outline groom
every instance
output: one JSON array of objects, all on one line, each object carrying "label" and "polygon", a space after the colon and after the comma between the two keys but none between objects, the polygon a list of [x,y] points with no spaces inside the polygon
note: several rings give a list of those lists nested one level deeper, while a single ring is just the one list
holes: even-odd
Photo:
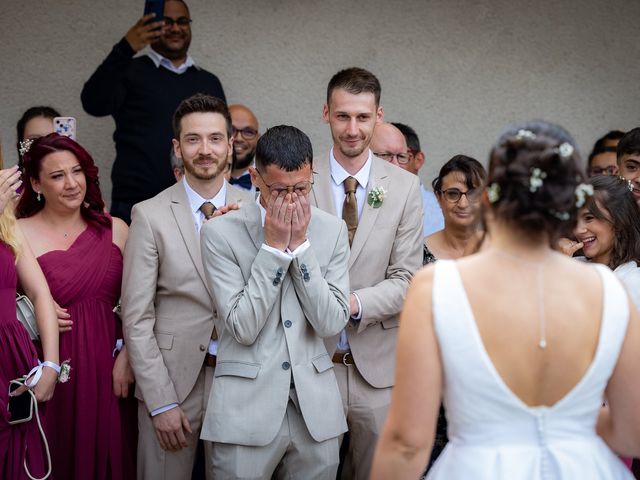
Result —
[{"label": "groom", "polygon": [[215,320],[219,341],[215,385],[209,398],[201,438],[213,442],[213,478],[271,478],[274,473],[280,478],[335,478],[339,460],[339,436],[346,431],[346,423],[332,361],[325,348],[323,339],[338,334],[348,321],[348,266],[349,249],[345,222],[309,205],[308,197],[312,183],[312,148],[308,137],[295,127],[277,126],[268,130],[258,141],[254,168],[250,168],[251,181],[261,191],[257,202],[211,221],[202,228],[201,245],[206,277],[213,294],[219,315]]}]

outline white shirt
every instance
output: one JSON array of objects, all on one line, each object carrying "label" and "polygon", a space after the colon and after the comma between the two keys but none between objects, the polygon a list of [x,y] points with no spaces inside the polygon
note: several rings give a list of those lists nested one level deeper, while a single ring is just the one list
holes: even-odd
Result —
[{"label": "white shirt", "polygon": [[[357,187],[355,195],[357,200],[358,218],[360,220],[366,199],[366,193],[372,162],[372,154],[369,150],[368,159],[357,173],[353,175],[349,174],[338,162],[335,158],[332,147],[330,154],[330,159],[329,164],[332,181],[331,186],[337,218],[342,218],[342,211],[344,202],[346,195],[343,184],[344,180],[350,176],[354,177],[357,181]],[[341,332],[337,348],[338,351],[346,351],[350,350],[346,330]],[[358,304],[358,315],[351,318],[358,321],[362,318],[362,306],[358,295],[353,292]]]},{"label": "white shirt", "polygon": [[151,59],[157,68],[161,66],[174,73],[178,74],[182,74],[186,72],[188,68],[195,65],[194,61],[190,55],[187,55],[186,59],[184,63],[177,67],[168,59],[160,54],[154,50],[149,46],[147,46],[141,50],[138,56],[142,56],[146,55]]}]

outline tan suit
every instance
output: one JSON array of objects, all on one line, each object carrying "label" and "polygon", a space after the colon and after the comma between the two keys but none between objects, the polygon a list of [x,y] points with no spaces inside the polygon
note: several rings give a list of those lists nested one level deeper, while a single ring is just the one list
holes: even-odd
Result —
[{"label": "tan suit", "polygon": [[349,250],[345,223],[313,207],[307,235],[311,246],[293,260],[262,248],[264,237],[259,207],[254,203],[210,222],[202,228],[201,238],[205,271],[214,295],[219,315],[215,320],[220,342],[215,377],[215,388],[211,391],[201,438],[215,442],[213,463],[216,478],[270,478],[275,471],[278,478],[334,478],[338,463],[338,437],[347,430],[342,403],[331,360],[322,339],[340,333],[348,319],[348,263]]},{"label": "tan suit", "polygon": [[[356,478],[368,478],[376,442],[388,409],[391,388],[394,383],[395,349],[399,316],[408,286],[414,274],[422,265],[422,243],[423,207],[418,177],[373,155],[365,202],[371,189],[382,186],[387,195],[379,209],[365,203],[352,244],[349,265],[350,289],[361,299],[362,317],[358,323],[348,322],[347,335],[355,367],[336,364],[336,372],[340,385],[350,433],[350,448]],[[312,203],[329,213],[336,214],[331,185],[329,154],[314,159],[315,180],[310,198]],[[327,349],[331,355],[335,352],[339,336],[326,340]]]},{"label": "tan suit", "polygon": [[[199,239],[190,205],[182,182],[178,182],[151,199],[135,205],[132,212],[132,222],[125,251],[122,296],[122,309],[126,344],[136,379],[136,396],[139,400],[139,416],[138,479],[190,478],[203,413],[205,390],[210,387],[213,372],[202,367],[209,341],[214,332],[214,309],[211,295],[206,284],[201,258]],[[176,452],[166,452],[160,448],[151,420],[150,412],[171,404],[179,404],[187,415],[194,433],[188,437],[189,447]],[[246,193],[227,185],[227,203],[252,201]]]}]

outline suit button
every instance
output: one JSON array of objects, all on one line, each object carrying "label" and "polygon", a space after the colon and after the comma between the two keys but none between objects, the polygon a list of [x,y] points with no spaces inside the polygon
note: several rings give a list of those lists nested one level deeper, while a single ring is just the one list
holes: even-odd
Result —
[{"label": "suit button", "polygon": [[206,350],[206,346],[201,344],[199,347],[200,351],[203,352]]},{"label": "suit button", "polygon": [[290,363],[285,361],[285,362],[282,363],[282,369],[284,370],[288,370],[290,367]]},{"label": "suit button", "polygon": [[280,277],[276,277],[273,281],[273,285],[276,286],[281,282]]},{"label": "suit button", "polygon": [[284,322],[284,326],[287,328],[291,327],[292,323],[290,320],[287,320]]},{"label": "suit button", "polygon": [[304,263],[300,265],[300,270],[303,272],[307,272],[307,268],[306,263],[305,265]]},{"label": "suit button", "polygon": [[277,276],[282,276],[283,272],[284,272],[282,267],[279,267],[276,272]]}]

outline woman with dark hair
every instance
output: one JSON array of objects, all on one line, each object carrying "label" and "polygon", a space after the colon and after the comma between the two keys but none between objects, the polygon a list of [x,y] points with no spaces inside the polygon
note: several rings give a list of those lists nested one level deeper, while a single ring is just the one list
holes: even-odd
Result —
[{"label": "woman with dark hair", "polygon": [[49,134],[54,132],[53,118],[61,116],[59,112],[53,108],[48,106],[34,106],[25,111],[17,123],[17,147],[19,158],[21,159],[25,140],[32,140]]},{"label": "woman with dark hair", "polygon": [[[8,408],[10,382],[24,376],[40,365],[39,372],[27,380],[38,402],[45,402],[52,397],[59,373],[58,338],[57,321],[52,299],[45,279],[21,231],[16,225],[13,207],[16,190],[20,185],[19,174],[16,167],[0,170],[0,376],[0,478],[23,480],[28,478],[25,465],[31,474],[39,478],[45,475],[47,468],[44,449],[36,418],[23,423],[8,423],[15,420]],[[36,350],[26,329],[16,318],[16,287],[18,282],[33,303],[44,360],[41,364]],[[20,395],[29,396],[28,392],[23,391]],[[20,394],[21,387],[12,394]],[[3,164],[0,156],[0,169]]]},{"label": "woman with dark hair", "polygon": [[47,424],[55,476],[67,479],[134,479],[135,437],[127,430],[135,427],[123,418],[136,408],[119,399],[126,397],[133,378],[125,348],[118,353],[122,338],[121,325],[113,310],[119,297],[122,277],[122,254],[127,234],[126,223],[106,215],[98,181],[98,170],[88,152],[72,139],[54,133],[36,140],[24,156],[25,188],[17,208],[20,224],[42,268],[56,303],[60,328],[60,354],[63,359],[70,359],[73,367],[70,383],[59,388],[53,400]]},{"label": "woman with dark hair", "polygon": [[433,190],[443,213],[445,225],[444,229],[426,237],[424,241],[424,259],[423,264],[432,263],[437,259],[456,259],[472,252],[482,238],[480,211],[480,198],[486,179],[486,172],[484,168],[476,159],[463,155],[456,155],[444,164],[439,173],[432,183]]},{"label": "woman with dark hair", "polygon": [[[396,379],[390,411],[377,450],[372,478],[416,478],[426,466],[442,394],[447,412],[449,443],[430,471],[427,479],[609,479],[632,479],[631,473],[612,451],[629,455],[640,453],[640,416],[636,415],[640,397],[640,383],[636,381],[640,347],[639,315],[620,283],[607,267],[574,261],[550,248],[565,222],[572,221],[589,194],[590,187],[581,183],[583,176],[575,144],[566,130],[543,121],[510,126],[491,150],[488,187],[483,199],[491,245],[477,254],[456,261],[442,260],[418,273],[410,288],[402,315],[398,339]],[[611,409],[601,408],[605,392]]]}]

